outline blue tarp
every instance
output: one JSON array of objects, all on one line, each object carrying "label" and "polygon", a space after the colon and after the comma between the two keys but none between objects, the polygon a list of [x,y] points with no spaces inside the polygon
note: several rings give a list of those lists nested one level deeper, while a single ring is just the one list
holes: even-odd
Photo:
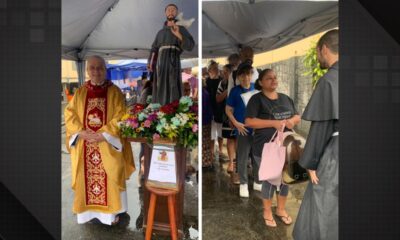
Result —
[{"label": "blue tarp", "polygon": [[147,72],[146,65],[146,63],[127,60],[129,61],[121,61],[121,63],[115,64],[107,64],[107,78],[111,80],[117,80],[133,78],[138,78],[142,76],[143,72]]},{"label": "blue tarp", "polygon": [[[144,74],[142,73],[147,73],[146,65],[145,61],[135,60],[124,60],[114,64],[107,64],[107,79],[111,80],[112,82],[122,90],[127,90],[131,89],[131,83],[134,82]],[[137,89],[137,87],[134,88]]]}]

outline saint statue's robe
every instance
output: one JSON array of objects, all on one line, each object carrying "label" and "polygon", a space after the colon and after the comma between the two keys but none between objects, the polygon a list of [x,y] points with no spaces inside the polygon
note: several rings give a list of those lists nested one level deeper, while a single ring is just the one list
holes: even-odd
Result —
[{"label": "saint statue's robe", "polygon": [[[125,112],[125,102],[121,91],[109,81],[105,81],[101,86],[93,85],[89,80],[77,90],[72,100],[65,109],[66,139],[67,148],[71,155],[71,162],[72,188],[74,192],[73,212],[77,214],[78,223],[84,223],[94,218],[99,219],[102,223],[110,225],[114,221],[117,214],[127,211],[126,181],[135,170],[132,152],[130,144],[126,139],[121,138],[117,124]],[[79,137],[78,133],[83,130],[100,133],[105,137],[106,141],[102,141],[98,143],[91,143]]]},{"label": "saint statue's robe", "polygon": [[183,90],[181,72],[181,67],[180,56],[183,50],[190,51],[194,48],[195,43],[192,37],[185,27],[178,26],[183,39],[180,41],[171,31],[171,27],[164,24],[164,26],[157,34],[152,46],[149,59],[149,63],[154,67],[153,63],[156,61],[153,77],[153,90],[152,99],[153,103],[157,103],[164,105],[179,99],[183,94]]}]

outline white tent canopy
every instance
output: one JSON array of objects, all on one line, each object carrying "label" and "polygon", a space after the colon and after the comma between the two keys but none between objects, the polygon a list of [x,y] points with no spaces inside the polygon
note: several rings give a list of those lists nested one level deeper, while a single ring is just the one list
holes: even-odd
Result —
[{"label": "white tent canopy", "polygon": [[252,0],[248,1],[242,0],[203,0],[202,13],[203,22],[202,31],[203,38],[202,47],[203,57],[208,58],[225,56],[237,52],[241,46],[251,46],[256,53],[268,51],[281,47],[309,36],[338,26],[338,1],[318,0]]},{"label": "white tent canopy", "polygon": [[157,32],[161,29],[165,19],[164,7],[170,3],[175,3],[183,14],[184,19],[196,18],[189,30],[195,40],[196,44],[195,48],[189,52],[184,52],[182,58],[197,57],[198,31],[198,0],[62,0],[62,57],[65,59],[74,60],[85,59],[86,57],[94,54],[103,56],[107,59],[130,59],[147,58],[153,41]]},{"label": "white tent canopy", "polygon": [[152,43],[157,33],[162,27],[165,20],[165,6],[170,3],[176,4],[185,19],[195,18],[195,20],[188,30],[194,38],[196,45],[191,52],[186,51],[182,54],[181,58],[195,58],[198,54],[198,0],[62,0],[62,58],[68,60],[73,60],[77,62],[77,66],[80,84],[84,82],[85,59],[89,56],[94,55],[99,55],[107,59],[146,59],[148,58]]}]

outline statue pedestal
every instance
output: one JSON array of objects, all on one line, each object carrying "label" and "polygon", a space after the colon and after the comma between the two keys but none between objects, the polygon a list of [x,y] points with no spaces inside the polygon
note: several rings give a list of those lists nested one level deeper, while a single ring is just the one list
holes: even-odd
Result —
[{"label": "statue pedestal", "polygon": [[[175,212],[178,234],[178,238],[183,238],[184,235],[183,228],[184,193],[186,165],[187,150],[188,149],[176,146],[175,142],[161,139],[152,144],[174,146],[176,163],[176,169],[178,192],[175,199]],[[168,199],[164,196],[157,197],[154,219],[153,232],[154,234],[171,236],[168,210]],[[144,143],[144,182],[146,183],[148,179],[153,145],[146,142],[146,139],[136,139],[130,138],[129,141],[134,142],[139,142]],[[146,226],[151,194],[145,186],[143,186],[144,215],[143,228],[146,228]]]}]

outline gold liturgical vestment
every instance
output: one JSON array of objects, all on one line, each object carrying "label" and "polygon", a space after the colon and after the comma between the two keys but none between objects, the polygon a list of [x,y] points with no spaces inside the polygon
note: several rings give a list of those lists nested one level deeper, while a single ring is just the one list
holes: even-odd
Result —
[{"label": "gold liturgical vestment", "polygon": [[[125,104],[123,96],[119,88],[114,85],[110,81],[106,81],[103,85],[99,86],[93,85],[88,81],[77,90],[72,100],[65,109],[66,141],[67,148],[71,155],[72,185],[75,195],[74,194],[73,212],[78,214],[87,211],[106,213],[115,213],[121,210],[122,205],[120,197],[120,193],[126,190],[126,179],[128,179],[135,169],[131,147],[129,142],[121,138],[117,124],[125,112]],[[78,137],[76,140],[70,139],[83,130],[107,134],[115,139],[119,140],[122,145],[122,151],[117,149],[107,141],[103,141],[99,143],[91,143]],[[70,140],[75,141],[70,147]]]}]

